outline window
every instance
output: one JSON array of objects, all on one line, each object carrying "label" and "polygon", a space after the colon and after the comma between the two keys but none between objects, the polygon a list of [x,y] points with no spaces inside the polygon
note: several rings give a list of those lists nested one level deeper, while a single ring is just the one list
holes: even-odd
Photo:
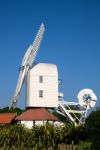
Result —
[{"label": "window", "polygon": [[39,90],[39,97],[42,98],[43,98],[43,90]]},{"label": "window", "polygon": [[39,82],[42,83],[43,83],[43,76],[39,76]]}]

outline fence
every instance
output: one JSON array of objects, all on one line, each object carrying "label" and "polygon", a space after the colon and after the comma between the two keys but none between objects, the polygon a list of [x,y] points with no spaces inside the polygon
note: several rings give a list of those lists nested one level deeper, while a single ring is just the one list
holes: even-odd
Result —
[{"label": "fence", "polygon": [[90,148],[86,147],[85,147],[74,145],[70,144],[72,145],[64,145],[66,144],[62,145],[63,144],[59,145],[58,146],[58,150],[92,150]]},{"label": "fence", "polygon": [[100,150],[99,146],[98,148],[92,148],[84,146],[85,147],[76,145],[70,144],[72,145],[59,144],[57,148],[55,148],[55,149],[51,147],[42,149],[45,150]]}]

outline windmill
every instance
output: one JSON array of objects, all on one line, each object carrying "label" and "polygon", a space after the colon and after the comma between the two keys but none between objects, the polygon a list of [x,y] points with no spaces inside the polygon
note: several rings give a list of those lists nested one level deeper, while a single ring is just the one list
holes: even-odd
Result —
[{"label": "windmill", "polygon": [[[35,64],[35,59],[41,43],[44,33],[45,29],[43,24],[42,23],[33,43],[30,45],[25,54],[21,64],[20,71],[17,84],[14,95],[11,102],[10,107],[11,108],[15,108],[19,98],[20,97],[21,89],[25,79],[27,78],[27,98],[26,107],[29,108],[48,108],[46,109],[51,108],[55,109],[58,113],[66,117],[69,121],[74,123],[76,125],[83,124],[87,115],[87,113],[90,108],[95,106],[97,99],[97,98],[93,90],[89,89],[84,89],[80,91],[77,97],[78,98],[78,102],[71,102],[65,101],[63,97],[63,93],[58,92],[58,87],[62,81],[58,80],[58,73],[57,66],[54,64],[41,63]],[[77,114],[81,115],[79,119]]]},{"label": "windmill", "polygon": [[20,95],[21,89],[24,81],[30,68],[33,64],[34,62],[38,51],[43,37],[44,31],[45,31],[44,24],[42,23],[36,36],[34,41],[29,47],[26,52],[22,61],[21,68],[20,66],[20,71],[17,84],[14,95],[11,102],[10,107],[11,108],[15,108]]}]

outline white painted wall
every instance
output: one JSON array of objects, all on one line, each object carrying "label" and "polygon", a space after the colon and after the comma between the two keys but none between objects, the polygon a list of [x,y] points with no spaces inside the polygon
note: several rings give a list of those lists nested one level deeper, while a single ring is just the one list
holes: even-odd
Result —
[{"label": "white painted wall", "polygon": [[[40,125],[45,125],[47,121],[20,121],[22,122],[20,123],[30,129],[34,126],[32,125],[37,125],[42,126]],[[48,121],[49,123],[53,124],[53,121]]]},{"label": "white painted wall", "polygon": [[[27,78],[27,96],[26,107],[58,107],[58,73],[56,65],[52,64],[40,63],[36,65],[29,71]],[[43,90],[43,98],[40,98],[39,95],[39,90]],[[39,80],[39,76],[43,76],[43,83],[40,83]]]},{"label": "white painted wall", "polygon": [[21,124],[24,125],[30,129],[33,127],[33,121],[21,121]]}]

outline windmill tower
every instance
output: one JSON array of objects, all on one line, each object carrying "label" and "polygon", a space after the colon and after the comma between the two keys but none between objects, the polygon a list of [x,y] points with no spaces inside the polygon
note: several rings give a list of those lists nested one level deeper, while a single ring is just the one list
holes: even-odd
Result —
[{"label": "windmill tower", "polygon": [[42,63],[40,63],[35,65],[33,66],[35,67],[31,67],[33,68],[29,70],[27,78],[27,102],[26,106],[29,107],[40,107],[51,108],[58,107],[58,73],[56,65],[52,64]]},{"label": "windmill tower", "polygon": [[40,63],[36,64],[35,61],[36,56],[44,34],[45,29],[43,24],[42,23],[33,43],[32,44],[28,49],[25,54],[21,64],[19,76],[17,84],[14,95],[11,102],[10,107],[11,108],[15,108],[17,103],[20,96],[22,86],[25,79],[27,79],[27,93],[26,106],[27,110],[21,114],[22,115],[16,117],[16,120],[20,121],[21,123],[22,124],[26,125],[29,129],[30,128],[32,127],[34,123],[37,124],[42,124],[46,121],[52,122],[57,121],[59,120],[49,112],[46,108],[57,108],[58,106],[58,75],[57,66],[54,64]]}]

